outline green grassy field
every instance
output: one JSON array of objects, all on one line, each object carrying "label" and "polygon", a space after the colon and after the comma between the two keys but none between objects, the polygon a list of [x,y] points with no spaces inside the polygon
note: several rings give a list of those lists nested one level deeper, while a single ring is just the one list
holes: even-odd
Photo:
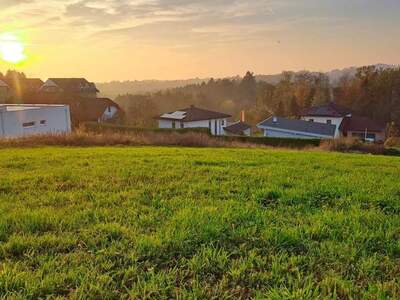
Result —
[{"label": "green grassy field", "polygon": [[0,149],[0,296],[6,298],[35,299],[44,298],[109,299],[212,299],[246,298],[273,299],[400,299],[400,158],[315,152],[251,149],[140,148],[116,148],[60,148]]}]

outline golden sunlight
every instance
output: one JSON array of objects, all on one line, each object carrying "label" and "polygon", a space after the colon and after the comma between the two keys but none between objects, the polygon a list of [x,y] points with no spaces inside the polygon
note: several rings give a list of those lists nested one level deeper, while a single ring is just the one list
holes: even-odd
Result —
[{"label": "golden sunlight", "polygon": [[0,58],[9,63],[16,64],[26,59],[26,54],[24,53],[25,49],[23,44],[21,40],[15,35],[11,33],[4,33],[0,35]]}]

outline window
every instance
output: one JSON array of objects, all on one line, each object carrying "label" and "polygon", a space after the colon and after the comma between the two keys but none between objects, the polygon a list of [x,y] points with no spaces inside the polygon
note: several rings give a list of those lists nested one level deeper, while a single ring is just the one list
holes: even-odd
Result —
[{"label": "window", "polygon": [[184,129],[184,123],[182,121],[180,124],[180,128],[183,129]]},{"label": "window", "polygon": [[309,119],[309,122],[314,122],[314,119]]},{"label": "window", "polygon": [[111,113],[111,107],[109,105],[107,108],[108,113]]},{"label": "window", "polygon": [[172,128],[175,129],[176,128],[176,124],[174,120],[172,123]]},{"label": "window", "polygon": [[214,126],[215,124],[215,135],[219,134],[218,133],[218,129],[217,131],[218,125],[217,124],[217,120],[215,120],[214,124],[215,122]]},{"label": "window", "polygon": [[27,122],[22,124],[24,128],[32,127],[35,126],[35,122]]},{"label": "window", "polygon": [[212,127],[212,123],[213,122],[209,121],[209,128],[211,131]]},{"label": "window", "polygon": [[332,124],[332,120],[327,120],[326,123],[330,125]]},{"label": "window", "polygon": [[47,123],[47,121],[45,120],[41,120],[40,123],[40,125],[46,125]]},{"label": "window", "polygon": [[223,119],[221,124],[223,125],[221,126],[225,126],[225,121]]}]

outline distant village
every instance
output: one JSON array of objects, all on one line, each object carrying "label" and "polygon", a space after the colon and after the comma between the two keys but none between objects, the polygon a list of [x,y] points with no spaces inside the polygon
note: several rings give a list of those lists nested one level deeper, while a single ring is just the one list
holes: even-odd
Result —
[{"label": "distant village", "polygon": [[[0,136],[6,137],[32,134],[65,133],[85,122],[118,122],[123,115],[122,109],[111,99],[98,97],[99,91],[94,83],[82,78],[49,78],[45,82],[37,78],[27,78],[20,76],[12,79],[0,78]],[[385,141],[385,126],[367,118],[354,115],[351,110],[331,102],[324,105],[312,107],[304,111],[295,119],[284,118],[279,116],[266,116],[266,119],[258,124],[247,124],[244,110],[241,114],[240,120],[232,120],[232,116],[223,112],[219,112],[193,106],[187,108],[165,113],[157,117],[159,128],[174,130],[196,128],[208,128],[213,136],[252,136],[254,127],[260,130],[264,137],[312,139],[333,139],[343,137],[352,137],[372,142]]]}]

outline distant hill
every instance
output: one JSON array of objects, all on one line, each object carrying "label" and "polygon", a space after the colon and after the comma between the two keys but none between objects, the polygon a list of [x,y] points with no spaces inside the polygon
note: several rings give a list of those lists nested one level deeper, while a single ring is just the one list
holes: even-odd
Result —
[{"label": "distant hill", "polygon": [[111,97],[113,98],[119,95],[128,94],[137,94],[150,93],[173,88],[182,87],[189,85],[196,84],[200,84],[203,82],[207,82],[209,78],[200,79],[199,77],[194,79],[180,80],[149,80],[137,81],[139,80],[131,81],[115,81],[103,83],[96,83],[96,85],[101,92],[101,95],[105,97]]},{"label": "distant hill", "polygon": [[[202,82],[206,82],[211,78],[193,78],[195,79],[177,80],[149,80],[137,81],[139,80],[131,81],[116,81],[101,83],[95,83],[100,91],[102,96],[114,98],[119,95],[128,94],[138,94],[151,93],[163,90],[175,88],[195,84],[201,84]],[[329,78],[332,85],[336,85],[341,77],[345,75],[352,77],[356,74],[358,67],[349,67],[349,68],[333,70],[325,73]],[[256,75],[256,80],[267,82],[271,84],[277,84],[282,78],[284,74],[265,75]],[[398,65],[376,64],[375,66],[381,69],[385,69],[398,67]],[[240,79],[242,78],[237,76],[235,77],[229,77],[229,79]],[[295,75],[306,71],[300,71],[298,72],[294,72]]]}]

